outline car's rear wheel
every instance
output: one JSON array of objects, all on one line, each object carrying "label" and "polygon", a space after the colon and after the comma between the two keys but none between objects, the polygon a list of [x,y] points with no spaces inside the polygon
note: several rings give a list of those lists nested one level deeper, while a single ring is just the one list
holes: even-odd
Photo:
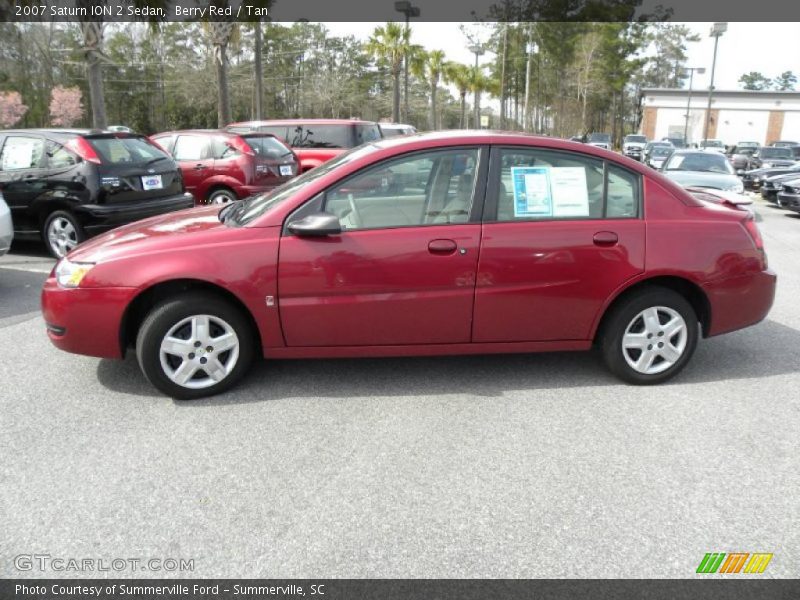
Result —
[{"label": "car's rear wheel", "polygon": [[227,188],[218,188],[210,193],[207,200],[208,204],[222,204],[235,201],[237,198],[236,193]]},{"label": "car's rear wheel", "polygon": [[652,287],[623,300],[613,308],[604,325],[600,346],[605,362],[611,371],[625,381],[636,384],[653,384],[662,382],[676,375],[686,366],[695,350],[699,335],[699,327],[696,313],[691,304],[682,296],[673,290],[657,287]]},{"label": "car's rear wheel", "polygon": [[56,258],[62,258],[79,244],[87,238],[80,224],[74,215],[67,211],[58,210],[52,213],[46,218],[43,228],[42,235],[49,252]]},{"label": "car's rear wheel", "polygon": [[254,354],[254,339],[249,321],[235,305],[213,295],[202,293],[188,293],[165,301],[153,308],[142,323],[137,336],[136,351],[140,366],[146,377],[157,389],[176,399],[193,399],[216,394],[229,389],[243,377],[251,364]]}]

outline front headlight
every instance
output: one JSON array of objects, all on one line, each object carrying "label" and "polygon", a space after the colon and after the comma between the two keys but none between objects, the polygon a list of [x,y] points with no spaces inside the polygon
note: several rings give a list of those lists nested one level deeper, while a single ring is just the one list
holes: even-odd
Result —
[{"label": "front headlight", "polygon": [[55,274],[58,284],[63,287],[70,288],[78,287],[85,276],[92,268],[95,263],[74,263],[69,261],[65,258],[58,263]]},{"label": "front headlight", "polygon": [[737,182],[737,183],[731,186],[727,187],[724,191],[726,191],[738,193],[743,193],[744,191],[744,186],[742,182]]}]

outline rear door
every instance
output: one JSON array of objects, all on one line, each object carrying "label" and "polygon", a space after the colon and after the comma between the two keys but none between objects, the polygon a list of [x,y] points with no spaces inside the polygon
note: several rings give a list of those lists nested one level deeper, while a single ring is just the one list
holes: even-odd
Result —
[{"label": "rear door", "polygon": [[45,168],[45,141],[43,137],[35,134],[7,134],[0,150],[0,189],[11,211],[15,231],[37,231],[38,227],[35,217],[29,209],[34,200],[44,191],[47,172]]},{"label": "rear door", "polygon": [[474,342],[508,342],[588,339],[594,321],[604,303],[617,288],[644,270],[645,225],[641,215],[641,179],[639,175],[598,159],[578,154],[540,149],[511,147],[492,149],[492,163],[477,278],[473,338]]},{"label": "rear door", "polygon": [[173,155],[179,166],[183,175],[186,190],[193,194],[198,201],[205,200],[205,189],[203,185],[204,180],[214,175],[215,171],[215,162],[209,136],[201,134],[187,134],[178,134],[173,151]]},{"label": "rear door", "polygon": [[[336,185],[297,211],[288,222],[321,210],[337,215],[343,228],[342,234],[323,237],[301,237],[284,232],[281,242],[279,268],[279,307],[285,340],[288,346],[310,347],[469,343],[481,226],[479,221],[488,154],[476,147],[414,153],[374,166]],[[391,189],[386,187],[387,174],[395,172],[404,174]]]}]

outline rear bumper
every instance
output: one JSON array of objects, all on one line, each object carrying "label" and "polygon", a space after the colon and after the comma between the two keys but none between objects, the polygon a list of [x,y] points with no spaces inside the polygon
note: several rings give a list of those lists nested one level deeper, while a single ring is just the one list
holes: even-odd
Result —
[{"label": "rear bumper", "polygon": [[122,358],[121,329],[122,320],[126,308],[138,292],[138,288],[84,288],[66,289],[59,286],[54,277],[49,277],[45,283],[41,297],[42,311],[47,327],[47,334],[52,343],[59,349],[73,353],[106,358]]},{"label": "rear bumper", "polygon": [[180,210],[195,207],[195,202],[193,196],[187,193],[155,199],[121,204],[107,204],[79,205],[75,207],[74,211],[82,220],[83,226],[87,233],[94,234],[146,218]]},{"label": "rear bumper", "polygon": [[709,282],[702,285],[711,305],[711,325],[709,329],[709,337],[744,328],[756,324],[765,318],[771,309],[774,300],[777,276],[771,269],[715,282]]}]

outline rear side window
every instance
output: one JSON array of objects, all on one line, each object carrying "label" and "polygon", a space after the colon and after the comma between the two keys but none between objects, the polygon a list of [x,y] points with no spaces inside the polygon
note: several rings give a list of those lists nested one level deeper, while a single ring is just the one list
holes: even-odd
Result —
[{"label": "rear side window", "polygon": [[282,142],[276,138],[271,136],[243,135],[245,141],[255,153],[258,157],[274,159],[282,158],[291,154],[291,150]]},{"label": "rear side window", "polygon": [[102,138],[86,138],[105,164],[139,164],[144,163],[167,156],[164,152],[148,142],[138,137],[106,137]]},{"label": "rear side window", "polygon": [[35,168],[39,168],[44,151],[44,142],[42,138],[37,138],[21,136],[9,136],[6,140],[0,156],[0,167],[4,171],[9,171]]},{"label": "rear side window", "polygon": [[305,125],[290,126],[287,141],[291,147],[300,148],[324,148],[339,149],[350,148],[361,144],[354,142],[353,128],[350,124],[336,125],[309,124]]},{"label": "rear side window", "polygon": [[210,155],[210,146],[208,138],[203,136],[191,135],[178,135],[173,152],[174,158],[179,161],[186,161],[207,159]]},{"label": "rear side window", "polygon": [[76,165],[78,162],[78,157],[74,154],[62,146],[54,142],[48,142],[47,147],[48,167],[52,169],[58,169],[70,167]]},{"label": "rear side window", "polygon": [[640,179],[638,175],[611,164],[606,165],[602,160],[576,154],[536,149],[500,149],[500,181],[496,188],[497,220],[502,222],[534,220],[626,218],[635,218],[639,216],[639,199]]},{"label": "rear side window", "polygon": [[[258,127],[258,132],[268,133],[273,135],[280,139],[285,141],[287,138],[287,126],[275,126],[263,125]],[[247,130],[244,132],[251,131],[253,130]]]},{"label": "rear side window", "polygon": [[378,124],[359,124],[355,126],[356,140],[356,145],[380,139],[384,137]]}]

